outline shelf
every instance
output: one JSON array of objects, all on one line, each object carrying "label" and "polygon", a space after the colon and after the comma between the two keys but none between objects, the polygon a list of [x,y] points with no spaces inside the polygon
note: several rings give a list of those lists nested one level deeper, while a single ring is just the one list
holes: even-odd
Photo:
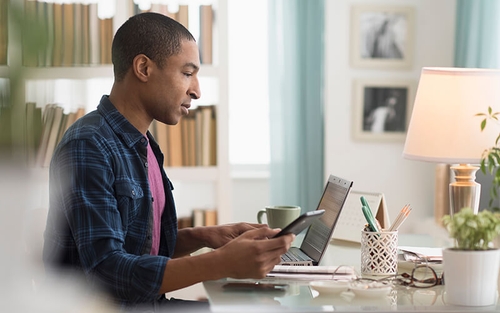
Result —
[{"label": "shelf", "polygon": [[[49,79],[79,79],[110,78],[113,74],[113,69],[112,65],[98,65],[94,66],[63,67],[22,67],[22,73],[24,79],[43,79],[45,80]],[[199,77],[217,77],[218,68],[211,65],[202,65],[200,71]],[[10,72],[8,66],[0,66],[0,77],[8,77]]]}]

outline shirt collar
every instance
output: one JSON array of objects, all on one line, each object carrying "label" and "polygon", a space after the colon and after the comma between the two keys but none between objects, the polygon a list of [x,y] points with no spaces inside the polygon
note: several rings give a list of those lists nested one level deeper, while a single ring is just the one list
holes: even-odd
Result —
[{"label": "shirt collar", "polygon": [[144,135],[131,124],[115,107],[109,99],[109,95],[104,95],[101,99],[100,103],[97,108],[98,111],[109,124],[113,130],[125,143],[129,147],[134,146],[137,142],[141,141],[147,145],[147,141],[145,141]]}]

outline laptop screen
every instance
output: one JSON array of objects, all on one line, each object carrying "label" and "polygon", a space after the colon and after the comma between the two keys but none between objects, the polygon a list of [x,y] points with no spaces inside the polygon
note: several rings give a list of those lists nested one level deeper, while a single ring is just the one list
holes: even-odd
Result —
[{"label": "laptop screen", "polygon": [[351,187],[352,187],[352,182],[341,178],[330,175],[319,203],[317,209],[325,210],[325,213],[310,226],[301,245],[301,249],[317,262],[319,262],[328,244],[338,219]]}]

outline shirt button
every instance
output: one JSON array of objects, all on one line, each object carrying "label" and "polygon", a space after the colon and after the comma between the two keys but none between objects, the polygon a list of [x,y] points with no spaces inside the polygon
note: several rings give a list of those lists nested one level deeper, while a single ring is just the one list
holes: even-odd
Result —
[{"label": "shirt button", "polygon": [[135,190],[132,190],[131,194],[132,192],[132,196],[135,196],[136,192],[135,194]]},{"label": "shirt button", "polygon": [[144,165],[146,167],[148,167],[148,162],[145,162]]}]

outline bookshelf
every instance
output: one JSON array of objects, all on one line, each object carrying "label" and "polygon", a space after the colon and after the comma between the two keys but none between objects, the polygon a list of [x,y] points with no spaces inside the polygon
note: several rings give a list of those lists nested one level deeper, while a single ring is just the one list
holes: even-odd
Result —
[{"label": "bookshelf", "polygon": [[[183,186],[179,189],[189,190],[192,184],[194,193],[201,188],[201,192],[189,195],[182,194],[178,196],[174,191],[179,216],[188,215],[196,208],[207,209],[217,208],[218,223],[227,223],[232,221],[230,200],[231,201],[229,166],[228,139],[228,100],[227,89],[228,85],[227,54],[227,0],[212,0],[210,4],[212,8],[212,53],[208,57],[205,51],[203,57],[211,62],[202,63],[199,76],[202,87],[202,98],[193,102],[193,107],[214,105],[216,118],[216,158],[215,165],[207,166],[196,166],[166,167],[167,174],[177,189],[177,185]],[[13,21],[9,21],[8,58],[8,65],[0,65],[0,78],[11,78],[13,73],[17,73],[16,79],[22,82],[14,93],[13,103],[21,103],[34,102],[33,95],[29,94],[30,84],[42,81],[48,81],[65,80],[79,83],[97,79],[112,83],[113,74],[112,67],[108,62],[83,64],[78,63],[72,64],[65,60],[64,66],[54,66],[49,63],[31,63],[25,64],[23,60],[23,52],[20,43],[21,33],[11,29]],[[116,12],[112,20],[112,34],[136,9],[132,4],[132,0],[116,0]],[[199,19],[202,11],[207,11],[206,7],[199,9],[203,5],[207,5],[207,1],[184,1],[180,0],[179,4],[189,8],[189,20]],[[48,194],[48,168],[35,168],[36,176],[45,186]],[[86,112],[95,109],[103,92],[99,93],[91,100],[81,104]],[[26,4],[33,6],[30,0],[11,0],[11,9],[26,10]],[[207,21],[203,20],[188,26],[199,43],[203,35],[201,30],[192,30],[191,27],[198,27]],[[74,111],[75,104],[57,103],[68,110]],[[213,95],[204,100],[206,93],[203,89],[204,83]],[[47,196],[42,196],[41,205],[48,207]],[[37,107],[44,107],[48,102],[41,103],[37,102]],[[207,38],[201,40],[205,47]],[[43,94],[50,98],[55,95]],[[50,90],[44,93],[58,92]],[[72,46],[76,45],[73,39]]]}]

